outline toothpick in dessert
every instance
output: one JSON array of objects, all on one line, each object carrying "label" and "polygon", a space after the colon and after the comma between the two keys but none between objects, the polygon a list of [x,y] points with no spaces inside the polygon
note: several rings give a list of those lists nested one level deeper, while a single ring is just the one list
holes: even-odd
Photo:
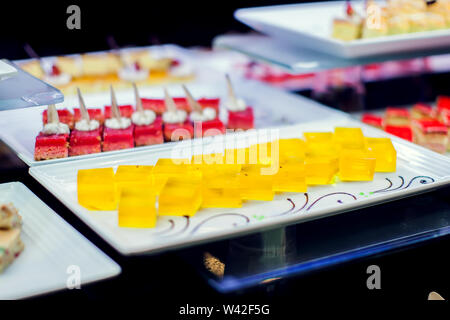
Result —
[{"label": "toothpick in dessert", "polygon": [[48,106],[47,114],[48,116],[48,122],[44,125],[43,129],[36,138],[35,149],[35,159],[36,161],[60,158],[64,158],[68,156],[68,139],[70,132],[69,126],[66,124],[59,121],[59,116],[54,104]]},{"label": "toothpick in dessert", "polygon": [[164,142],[161,116],[157,116],[155,112],[151,110],[145,110],[142,105],[142,101],[139,94],[138,89],[135,83],[133,83],[134,92],[136,101],[136,111],[132,115],[132,121],[134,125],[134,138],[136,146],[142,146],[149,145],[160,144]]},{"label": "toothpick in dessert", "polygon": [[117,102],[116,96],[112,86],[110,87],[111,95],[111,113],[112,117],[105,120],[105,127],[103,133],[103,151],[110,151],[130,148],[134,148],[133,126],[130,118],[121,115]]},{"label": "toothpick in dessert", "polygon": [[246,130],[254,128],[254,121],[253,108],[246,105],[245,101],[236,97],[229,75],[226,75],[226,79],[228,91],[228,99],[227,103],[228,115],[228,121],[227,128],[232,129],[239,129]]},{"label": "toothpick in dessert", "polygon": [[[222,121],[218,117],[217,111],[215,108],[207,107],[203,108],[193,97],[185,85],[183,85],[183,90],[184,90],[190,107],[192,111],[190,114],[190,119],[194,125],[195,137],[209,136],[221,134],[225,134],[225,126]],[[199,128],[201,132],[197,132],[197,128]]]},{"label": "toothpick in dessert", "polygon": [[78,95],[81,119],[75,123],[75,129],[71,132],[69,146],[69,156],[83,155],[88,154],[97,153],[101,152],[101,126],[99,120],[91,119],[83,98],[78,87],[77,92]]},{"label": "toothpick in dessert", "polygon": [[166,88],[164,88],[165,99],[165,103],[166,111],[163,113],[162,118],[164,125],[164,137],[166,141],[175,141],[189,139],[193,138],[193,127],[188,118],[186,110],[178,109],[173,99],[169,94]]}]

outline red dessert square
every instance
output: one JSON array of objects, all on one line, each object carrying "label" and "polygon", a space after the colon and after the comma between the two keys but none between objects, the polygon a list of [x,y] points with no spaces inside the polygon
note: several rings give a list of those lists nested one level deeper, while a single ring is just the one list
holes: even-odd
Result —
[{"label": "red dessert square", "polygon": [[367,124],[381,129],[383,126],[383,118],[375,115],[374,114],[366,113],[365,115],[364,113],[361,119],[362,122]]},{"label": "red dessert square", "polygon": [[[60,109],[62,110],[57,110],[59,121],[68,125],[71,130],[74,126],[74,117],[72,113],[69,110],[65,109]],[[48,117],[47,110],[44,110],[43,115],[43,121],[44,125],[47,124],[48,120]]]},{"label": "red dessert square", "polygon": [[136,125],[134,128],[134,138],[136,146],[141,146],[159,144],[163,143],[164,141],[162,125],[162,121],[161,117],[157,117],[153,123],[148,125]]},{"label": "red dessert square", "polygon": [[215,109],[217,114],[219,113],[220,98],[202,98],[196,101],[201,105],[203,109],[208,107],[211,108]]},{"label": "red dessert square", "polygon": [[113,129],[105,127],[103,133],[103,151],[109,151],[125,149],[134,147],[133,128],[133,124],[131,126],[125,129]]},{"label": "red dessert square", "polygon": [[433,119],[434,117],[434,111],[432,107],[430,105],[422,103],[418,103],[413,106],[413,107],[411,111],[412,118],[417,119]]},{"label": "red dessert square", "polygon": [[[87,109],[88,111],[89,116],[91,120],[96,120],[101,124],[103,124],[104,120],[104,117],[101,109],[97,108],[93,109]],[[81,120],[81,113],[79,108],[75,108],[73,109],[74,113],[74,121],[75,123]]]},{"label": "red dessert square", "polygon": [[450,97],[448,96],[439,96],[437,99],[437,108],[439,113],[443,113],[442,112],[446,113],[450,113]]},{"label": "red dessert square", "polygon": [[246,130],[254,128],[254,118],[253,111],[252,107],[247,107],[245,110],[241,111],[228,111],[228,122],[227,127],[230,129],[241,129]]},{"label": "red dessert square", "polygon": [[71,132],[69,144],[69,156],[73,156],[97,153],[101,152],[101,132],[100,128],[95,130],[89,131],[84,131],[74,130]]},{"label": "red dessert square", "polygon": [[394,126],[388,125],[385,127],[385,131],[396,136],[412,142],[413,140],[413,136],[412,129],[408,126]]},{"label": "red dessert square", "polygon": [[[132,105],[121,105],[120,107],[119,105],[119,110],[122,117],[131,118],[132,114],[133,114],[134,110]],[[108,119],[112,117],[112,115],[111,106],[105,106],[104,117],[106,119]]]},{"label": "red dessert square", "polygon": [[386,109],[385,118],[385,124],[389,126],[408,126],[410,121],[410,114],[408,109],[404,108],[399,108],[389,107]]},{"label": "red dessert square", "polygon": [[[164,137],[165,141],[174,141],[192,139],[194,135],[194,129],[192,124],[187,120],[183,123],[165,123],[164,126]],[[175,130],[179,129],[181,130],[175,132]]]},{"label": "red dessert square", "polygon": [[[194,123],[194,127],[195,137],[201,137],[212,136],[221,134],[225,134],[226,128],[223,122],[217,118],[216,119],[202,122],[198,123]],[[200,130],[201,128],[201,134],[200,132],[199,128]]]},{"label": "red dessert square", "polygon": [[416,120],[413,122],[414,134],[414,142],[425,147],[437,152],[441,153],[445,153],[447,149],[448,139],[448,129],[446,125],[436,120]]},{"label": "red dessert square", "polygon": [[35,151],[34,155],[36,161],[53,159],[60,158],[64,158],[68,156],[68,142],[67,144],[68,134],[63,134],[47,135],[40,133],[36,138],[35,147]]}]

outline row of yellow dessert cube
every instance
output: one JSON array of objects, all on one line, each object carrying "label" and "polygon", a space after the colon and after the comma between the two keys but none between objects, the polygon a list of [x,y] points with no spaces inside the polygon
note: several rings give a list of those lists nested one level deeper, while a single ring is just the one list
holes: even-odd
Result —
[{"label": "row of yellow dessert cube", "polygon": [[243,201],[250,200],[271,201],[277,192],[307,192],[307,185],[323,185],[333,183],[337,174],[341,181],[372,181],[375,172],[391,172],[396,170],[396,152],[389,138],[365,138],[360,128],[335,128],[335,132],[308,132],[304,134],[305,140],[297,138],[276,140],[271,142],[253,145],[247,148],[229,149],[219,154],[196,155],[189,159],[159,159],[154,166],[119,166],[116,172],[111,168],[78,170],[78,200],[81,205],[91,210],[119,210],[119,227],[155,227],[157,216],[192,216],[201,208],[234,208],[242,206]]}]

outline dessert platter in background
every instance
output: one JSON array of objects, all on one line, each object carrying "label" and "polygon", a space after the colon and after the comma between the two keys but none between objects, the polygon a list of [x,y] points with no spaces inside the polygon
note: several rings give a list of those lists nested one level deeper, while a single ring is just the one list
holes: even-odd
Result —
[{"label": "dessert platter in background", "polygon": [[108,51],[94,52],[54,57],[45,57],[41,58],[28,46],[32,59],[14,61],[18,66],[32,75],[61,90],[64,95],[76,94],[76,88],[80,88],[84,92],[96,92],[108,90],[111,84],[118,88],[131,88],[131,83],[135,82],[142,86],[186,82],[195,79],[195,69],[191,62],[189,50],[173,45],[166,44],[157,46],[125,48]]},{"label": "dessert platter in background", "polygon": [[380,55],[396,54],[404,52],[432,50],[440,51],[450,47],[449,8],[447,0],[436,1],[428,6],[424,0],[392,0],[389,11],[386,7],[386,1],[351,1],[351,9],[347,10],[348,1],[336,1],[276,6],[240,9],[235,12],[235,18],[256,30],[283,41],[288,42],[300,48],[306,48],[345,58],[357,58]]},{"label": "dessert platter in background", "polygon": [[16,299],[29,297],[64,289],[73,282],[67,281],[71,275],[75,276],[73,286],[81,285],[115,276],[121,272],[121,268],[89,241],[60,217],[24,185],[17,182],[0,184],[0,299]]}]

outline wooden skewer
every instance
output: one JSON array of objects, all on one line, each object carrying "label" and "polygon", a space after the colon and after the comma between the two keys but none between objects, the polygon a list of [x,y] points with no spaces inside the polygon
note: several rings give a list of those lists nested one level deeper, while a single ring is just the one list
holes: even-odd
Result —
[{"label": "wooden skewer", "polygon": [[81,92],[79,88],[77,86],[77,92],[79,103],[80,110],[81,116],[81,118],[89,122],[90,121],[90,117],[88,112],[83,98]]},{"label": "wooden skewer", "polygon": [[166,107],[168,111],[173,112],[177,111],[177,108],[175,103],[173,99],[169,94],[166,87],[165,89],[164,87],[165,103]]},{"label": "wooden skewer", "polygon": [[202,108],[200,104],[195,100],[190,92],[184,84],[183,83],[182,87],[185,93],[189,104],[193,111],[202,112],[203,109]]},{"label": "wooden skewer", "polygon": [[135,83],[134,82],[132,83],[133,87],[136,101],[136,110],[141,113],[144,113],[144,109],[142,105],[142,101],[140,97],[138,89]]},{"label": "wooden skewer", "polygon": [[47,117],[48,119],[48,123],[54,123],[58,124],[59,122],[59,116],[57,112],[55,104],[50,104],[48,107]]},{"label": "wooden skewer", "polygon": [[226,74],[226,78],[228,91],[228,97],[232,102],[233,104],[237,105],[237,98],[234,91],[231,81],[231,80],[228,74]]},{"label": "wooden skewer", "polygon": [[118,120],[122,119],[121,118],[121,116],[119,108],[117,102],[116,96],[113,88],[111,84],[110,88],[111,94],[111,107],[112,115]]}]

